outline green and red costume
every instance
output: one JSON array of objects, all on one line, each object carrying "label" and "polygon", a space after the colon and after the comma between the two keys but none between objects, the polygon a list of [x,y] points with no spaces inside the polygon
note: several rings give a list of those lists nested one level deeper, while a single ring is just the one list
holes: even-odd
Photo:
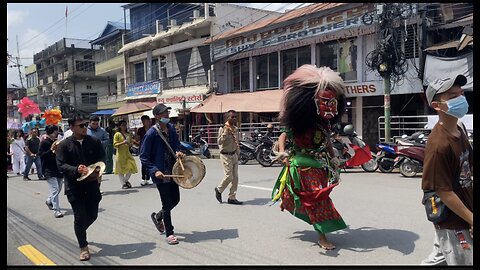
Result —
[{"label": "green and red costume", "polygon": [[327,143],[329,139],[326,131],[321,127],[317,127],[300,136],[294,136],[293,132],[289,129],[285,130],[289,143],[289,164],[283,168],[274,186],[272,193],[272,197],[274,201],[282,199],[280,207],[282,211],[285,209],[298,218],[312,225],[316,231],[323,234],[343,229],[347,227],[342,218],[335,208],[333,203],[329,196],[330,192],[338,183],[339,170],[334,169],[327,154]]}]

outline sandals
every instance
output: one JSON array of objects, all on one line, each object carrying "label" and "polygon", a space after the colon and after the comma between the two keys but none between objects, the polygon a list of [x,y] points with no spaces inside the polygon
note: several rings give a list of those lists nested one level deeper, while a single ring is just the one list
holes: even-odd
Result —
[{"label": "sandals", "polygon": [[170,245],[174,245],[179,243],[175,235],[171,234],[173,235],[168,236],[166,239],[167,243]]},{"label": "sandals", "polygon": [[158,220],[156,217],[156,213],[154,211],[151,215],[151,218],[155,226],[159,232],[163,234],[165,231],[165,227],[163,221],[163,219]]},{"label": "sandals", "polygon": [[330,243],[327,245],[321,244],[319,240],[318,242],[319,246],[323,249],[327,251],[332,250],[334,250],[336,247],[331,243]]},{"label": "sandals", "polygon": [[90,258],[90,254],[88,248],[89,247],[84,247],[86,248],[81,248],[80,257],[80,261],[88,261]]}]

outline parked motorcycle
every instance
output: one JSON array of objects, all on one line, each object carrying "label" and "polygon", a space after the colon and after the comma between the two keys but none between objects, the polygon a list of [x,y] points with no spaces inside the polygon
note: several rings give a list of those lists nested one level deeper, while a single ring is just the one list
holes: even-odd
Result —
[{"label": "parked motorcycle", "polygon": [[264,167],[271,167],[274,162],[276,157],[273,151],[274,140],[270,137],[268,133],[267,133],[259,139],[261,143],[257,146],[256,150],[256,154],[255,156],[260,165]]},{"label": "parked motorcycle", "polygon": [[201,137],[205,135],[205,130],[200,130],[199,134],[198,134],[194,137],[191,140],[191,142],[187,142],[181,141],[180,144],[181,144],[180,149],[183,152],[187,155],[199,155],[209,159],[212,157],[209,148],[208,142]]},{"label": "parked motorcycle", "polygon": [[405,147],[397,151],[397,156],[395,159],[394,167],[398,167],[402,175],[406,177],[414,177],[418,173],[423,171],[423,166],[426,138],[422,132],[418,132],[413,134],[410,138],[401,136],[403,137],[398,143]]},{"label": "parked motorcycle", "polygon": [[397,150],[398,149],[396,144],[388,143],[380,143],[376,145],[379,150],[377,153],[376,158],[378,164],[378,168],[381,172],[385,173],[389,173],[393,171],[394,167]]},{"label": "parked motorcycle", "polygon": [[343,168],[350,167],[361,166],[364,171],[369,172],[373,172],[377,170],[378,166],[375,157],[370,150],[369,146],[355,133],[353,125],[349,124],[343,128],[343,133],[340,129],[337,134],[332,135],[332,145],[337,157],[340,159],[340,163]]},{"label": "parked motorcycle", "polygon": [[239,143],[240,150],[239,159],[239,163],[243,165],[247,163],[249,160],[253,160],[256,159],[256,154],[257,146],[261,144],[259,137],[261,137],[261,135],[258,130],[256,130],[252,133],[250,138],[245,140],[241,140]]}]

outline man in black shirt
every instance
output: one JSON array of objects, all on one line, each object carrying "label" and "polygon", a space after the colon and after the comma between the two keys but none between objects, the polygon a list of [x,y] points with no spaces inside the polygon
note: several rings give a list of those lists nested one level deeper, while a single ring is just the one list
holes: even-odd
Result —
[{"label": "man in black shirt", "polygon": [[46,179],[43,175],[42,170],[41,161],[39,156],[37,156],[39,150],[40,140],[38,137],[38,129],[34,127],[31,131],[31,136],[26,140],[25,145],[26,165],[25,170],[23,174],[24,175],[23,179],[26,180],[31,180],[28,176],[30,170],[33,163],[35,163],[37,169],[37,173],[39,180],[46,180]]},{"label": "man in black shirt", "polygon": [[91,181],[86,180],[78,181],[77,179],[89,172],[88,166],[104,160],[105,156],[105,150],[101,143],[97,138],[87,135],[87,129],[88,123],[78,116],[67,120],[74,135],[72,135],[61,141],[56,150],[56,161],[60,172],[64,175],[65,183],[65,193],[74,213],[74,229],[80,249],[80,260],[85,261],[90,259],[86,231],[91,224],[97,219],[99,203],[102,198],[100,191],[100,179],[98,178]]},{"label": "man in black shirt", "polygon": [[47,136],[40,144],[38,155],[41,159],[42,169],[47,180],[48,185],[50,193],[46,201],[46,204],[50,210],[54,210],[54,215],[57,219],[63,217],[63,213],[60,211],[59,200],[59,195],[62,188],[63,182],[63,176],[59,171],[56,162],[55,152],[57,145],[57,143],[54,144],[57,138],[58,134],[58,127],[56,126],[50,125],[45,128]]}]

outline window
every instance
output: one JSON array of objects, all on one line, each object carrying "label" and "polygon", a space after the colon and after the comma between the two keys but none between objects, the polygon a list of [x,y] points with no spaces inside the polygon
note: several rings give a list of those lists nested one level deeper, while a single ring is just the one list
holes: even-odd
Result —
[{"label": "window", "polygon": [[82,104],[86,104],[85,105],[89,104],[96,105],[97,103],[97,93],[82,93],[81,96]]},{"label": "window", "polygon": [[311,55],[310,46],[306,46],[287,50],[281,52],[282,70],[282,78],[283,80],[293,73],[296,69],[302,65],[311,63]]},{"label": "window", "polygon": [[86,89],[92,89],[92,86],[90,85],[86,85]]},{"label": "window", "polygon": [[140,63],[135,64],[134,68],[135,76],[135,83],[137,83],[144,82],[145,80],[144,63],[142,62]]},{"label": "window", "polygon": [[418,43],[416,40],[417,36],[416,29],[416,25],[408,25],[405,33],[405,28],[401,27],[397,28],[396,31],[398,38],[396,44],[397,47],[402,49],[405,55],[405,59],[419,58],[418,47]]},{"label": "window", "polygon": [[357,81],[357,45],[355,44],[355,40],[351,39],[352,40],[346,40],[342,42],[337,41],[319,44],[317,45],[319,57],[318,58],[318,66],[325,66],[329,67],[333,70],[339,72],[343,80],[348,81]]},{"label": "window", "polygon": [[162,79],[166,79],[167,77],[167,72],[166,61],[166,57],[164,56],[160,56],[160,78]]},{"label": "window", "polygon": [[237,60],[232,63],[232,91],[247,90],[249,90],[250,86],[249,85],[249,61],[248,57],[243,59]]},{"label": "window", "polygon": [[80,61],[76,60],[75,63],[75,71],[93,72],[95,71],[95,65],[94,61]]},{"label": "window", "polygon": [[152,74],[151,79],[154,80],[158,80],[159,78],[159,70],[158,59],[154,59],[152,60],[151,71],[151,76]]},{"label": "window", "polygon": [[84,55],[84,57],[83,58],[88,60],[92,60],[93,59],[92,55]]},{"label": "window", "polygon": [[256,79],[257,83],[256,85],[257,89],[274,88],[278,87],[278,53],[274,52],[266,55],[261,55],[256,58],[256,68],[257,74]]}]

